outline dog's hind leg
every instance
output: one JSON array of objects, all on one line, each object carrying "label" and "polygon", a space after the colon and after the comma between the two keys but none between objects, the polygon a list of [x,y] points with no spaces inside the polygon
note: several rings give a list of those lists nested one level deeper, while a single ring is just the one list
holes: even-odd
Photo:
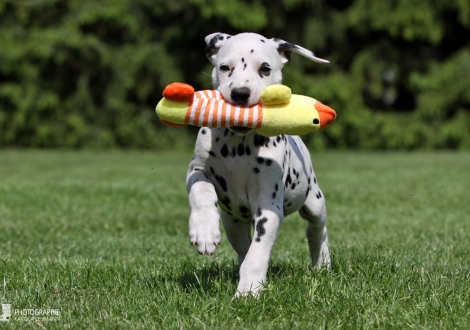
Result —
[{"label": "dog's hind leg", "polygon": [[241,266],[249,249],[251,242],[251,230],[252,224],[250,223],[243,222],[231,216],[221,208],[221,216],[223,225],[226,232],[227,238],[230,243],[238,255],[238,261]]},{"label": "dog's hind leg", "polygon": [[319,268],[322,266],[330,267],[330,256],[326,223],[327,218],[325,200],[323,194],[316,183],[316,178],[315,183],[312,187],[313,189],[309,191],[307,198],[303,206],[298,210],[301,217],[308,221],[308,224],[306,232],[312,263],[312,267]]}]

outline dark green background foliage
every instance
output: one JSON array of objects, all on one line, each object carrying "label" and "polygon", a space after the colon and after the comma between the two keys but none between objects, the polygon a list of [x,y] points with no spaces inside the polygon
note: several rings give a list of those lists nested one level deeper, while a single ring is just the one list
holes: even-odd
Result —
[{"label": "dark green background foliage", "polygon": [[150,0],[0,0],[0,147],[81,147],[176,148],[187,148],[193,145],[195,128],[174,129],[160,124],[154,110],[165,84],[182,80],[200,89],[210,89],[210,65],[204,54],[204,36],[217,31],[233,34],[245,31],[257,32],[268,37],[278,37],[313,50],[318,56],[332,61],[330,65],[320,65],[294,55],[286,68],[284,83],[290,86],[294,93],[313,96],[337,110],[338,120],[324,132],[305,135],[309,147],[320,149],[325,147],[383,149],[444,148],[470,149],[470,2],[466,0],[441,1],[433,0],[394,0],[386,1],[364,0],[254,0],[174,0],[170,1]]}]

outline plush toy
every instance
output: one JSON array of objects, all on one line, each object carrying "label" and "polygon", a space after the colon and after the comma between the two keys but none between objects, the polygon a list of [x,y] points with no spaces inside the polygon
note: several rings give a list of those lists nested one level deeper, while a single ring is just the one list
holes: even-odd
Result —
[{"label": "plush toy", "polygon": [[265,136],[274,136],[282,134],[297,135],[305,134],[315,130],[320,130],[329,126],[336,119],[336,112],[331,108],[312,98],[300,95],[291,94],[291,89],[283,85],[272,85],[263,90],[260,97],[261,103],[251,106],[239,106],[230,104],[223,99],[219,91],[207,90],[195,92],[192,86],[182,83],[174,83],[167,86],[163,93],[164,98],[159,102],[156,108],[157,115],[164,124],[172,126],[179,126],[192,125],[204,127],[216,127],[220,128],[237,126],[255,128],[258,133]]}]

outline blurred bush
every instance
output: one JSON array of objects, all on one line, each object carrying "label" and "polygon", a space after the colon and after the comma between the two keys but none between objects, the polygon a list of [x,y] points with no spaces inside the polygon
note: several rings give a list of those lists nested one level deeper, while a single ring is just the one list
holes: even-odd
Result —
[{"label": "blurred bush", "polygon": [[295,55],[285,69],[284,83],[290,86],[294,93],[311,95],[337,110],[338,120],[325,131],[303,136],[308,145],[314,149],[331,148],[395,149],[438,148],[470,149],[470,2],[466,0],[443,1],[425,0],[398,0],[384,1],[362,0],[254,0],[177,0],[167,1],[155,0],[0,0],[0,147],[34,147],[103,148],[114,147],[137,148],[190,148],[194,142],[195,128],[169,128],[159,123],[154,108],[165,85],[175,81],[185,81],[200,89],[209,89],[211,67],[204,54],[204,36],[217,31],[233,34],[245,31],[257,32],[268,37],[278,37],[313,50],[318,56],[332,61],[330,65],[319,65]]}]

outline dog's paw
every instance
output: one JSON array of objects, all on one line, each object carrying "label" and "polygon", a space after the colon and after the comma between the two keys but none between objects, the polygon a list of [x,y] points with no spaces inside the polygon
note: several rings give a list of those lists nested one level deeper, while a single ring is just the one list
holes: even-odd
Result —
[{"label": "dog's paw", "polygon": [[218,214],[214,217],[207,214],[199,215],[191,214],[189,221],[189,236],[190,242],[193,246],[197,246],[197,250],[199,254],[204,255],[212,255],[215,251],[217,246],[220,245],[221,239],[221,235],[219,225],[219,218]]},{"label": "dog's paw", "polygon": [[259,283],[252,283],[248,285],[239,284],[237,290],[237,291],[232,300],[242,297],[250,297],[259,298],[260,293],[263,289],[263,284]]}]

